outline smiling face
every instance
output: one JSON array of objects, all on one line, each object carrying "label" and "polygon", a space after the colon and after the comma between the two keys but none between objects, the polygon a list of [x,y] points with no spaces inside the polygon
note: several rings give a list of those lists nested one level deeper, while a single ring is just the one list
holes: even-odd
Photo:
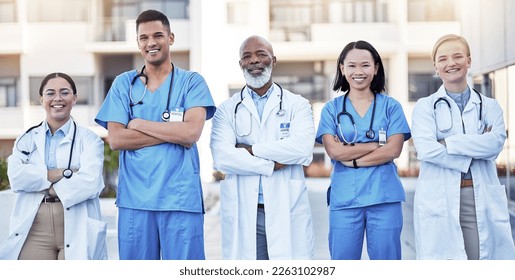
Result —
[{"label": "smiling face", "polygon": [[170,62],[170,45],[172,45],[174,41],[174,34],[164,26],[162,22],[157,20],[155,21],[143,22],[139,24],[137,31],[137,40],[140,51],[145,61],[152,65],[157,66]]},{"label": "smiling face", "polygon": [[243,72],[247,85],[253,89],[259,94],[262,92],[257,89],[263,89],[265,93],[266,91],[272,83],[271,76],[272,70],[276,62],[276,58],[273,54],[272,46],[267,41],[260,37],[255,36],[247,39],[242,45],[240,49],[240,59],[239,64]]},{"label": "smiling face", "polygon": [[462,92],[467,86],[466,76],[471,63],[471,58],[466,45],[462,42],[458,40],[448,40],[439,45],[435,52],[434,61],[434,66],[437,74],[442,80],[446,89],[453,92]]},{"label": "smiling face", "polygon": [[370,85],[378,71],[378,67],[374,62],[372,55],[368,50],[360,49],[351,49],[347,54],[344,59],[343,64],[340,64],[340,69],[348,83],[351,91],[354,90],[362,91],[366,90],[370,90]]},{"label": "smiling face", "polygon": [[46,112],[47,121],[52,130],[57,129],[69,120],[72,108],[76,104],[77,96],[73,93],[72,87],[68,81],[61,77],[56,77],[48,80],[46,84],[43,87],[41,93],[40,100]]}]

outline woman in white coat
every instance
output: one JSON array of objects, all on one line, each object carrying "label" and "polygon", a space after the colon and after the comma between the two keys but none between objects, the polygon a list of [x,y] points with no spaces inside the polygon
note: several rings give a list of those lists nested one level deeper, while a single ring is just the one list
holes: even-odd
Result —
[{"label": "woman in white coat", "polygon": [[211,147],[215,169],[225,173],[225,178],[221,183],[221,218],[223,255],[223,259],[312,259],[314,251],[314,237],[311,213],[303,168],[311,163],[314,144],[314,124],[311,106],[306,99],[285,89],[272,82],[271,72],[276,60],[269,42],[259,36],[253,36],[244,41],[240,50],[240,62],[247,84],[242,90],[220,105],[212,121]]},{"label": "woman in white coat", "polygon": [[41,102],[46,112],[46,120],[30,129],[16,140],[12,154],[8,159],[8,175],[11,188],[17,195],[10,222],[9,238],[0,245],[0,259],[108,259],[105,241],[106,233],[106,224],[101,219],[99,195],[104,186],[102,173],[103,165],[103,141],[89,129],[77,126],[69,114],[77,99],[76,85],[68,75],[61,73],[51,73],[43,79],[39,92]]},{"label": "woman in white coat", "polygon": [[502,150],[506,136],[502,110],[496,100],[489,98],[470,88],[467,84],[466,76],[471,63],[469,45],[463,37],[455,35],[446,35],[439,39],[433,48],[432,57],[437,75],[442,79],[443,84],[437,92],[416,102],[412,118],[412,134],[418,158],[421,162],[420,173],[416,187],[414,207],[414,224],[417,259],[515,259],[515,251],[510,225],[505,186],[501,185],[497,176],[495,159]]}]

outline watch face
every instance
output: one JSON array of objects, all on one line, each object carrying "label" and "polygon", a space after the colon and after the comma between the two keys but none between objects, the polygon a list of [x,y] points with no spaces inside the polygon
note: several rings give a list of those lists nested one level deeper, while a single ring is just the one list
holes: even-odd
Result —
[{"label": "watch face", "polygon": [[63,177],[68,178],[72,177],[73,173],[71,169],[65,169],[63,172]]}]

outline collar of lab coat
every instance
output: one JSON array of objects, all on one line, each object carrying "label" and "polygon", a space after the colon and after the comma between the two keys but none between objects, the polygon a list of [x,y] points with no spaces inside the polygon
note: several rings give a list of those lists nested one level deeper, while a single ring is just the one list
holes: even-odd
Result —
[{"label": "collar of lab coat", "polygon": [[[45,120],[42,125],[33,130],[33,136],[34,142],[39,153],[41,159],[45,159],[45,150],[46,146],[45,144],[46,136],[46,132],[48,128],[48,124]],[[61,145],[72,141],[73,137],[73,131],[78,128],[75,126],[70,125],[74,121],[71,117],[63,126],[63,127],[68,126],[68,131],[67,133],[60,144]]]},{"label": "collar of lab coat", "polygon": [[[470,98],[463,111],[464,112],[471,110],[475,108],[475,106],[480,106],[481,101],[477,93],[469,86],[471,93]],[[442,97],[446,98],[450,103],[452,108],[456,107],[457,109],[457,106],[454,101],[453,99],[448,96],[446,91],[444,85],[442,85],[435,94],[433,102],[437,100]]]},{"label": "collar of lab coat", "polygon": [[[262,118],[260,119],[258,114],[257,109],[252,99],[251,93],[247,90],[244,90],[243,95],[244,98],[242,104],[248,109],[259,124],[264,123],[270,114],[277,112],[279,104],[281,99],[280,97],[281,93],[279,88],[274,82],[272,91],[270,94],[263,110]],[[283,103],[283,110],[284,108],[284,101]]]}]

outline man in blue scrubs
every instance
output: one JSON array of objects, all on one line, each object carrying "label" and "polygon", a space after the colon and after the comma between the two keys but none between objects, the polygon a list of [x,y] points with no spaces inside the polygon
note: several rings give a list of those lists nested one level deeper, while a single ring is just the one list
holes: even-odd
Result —
[{"label": "man in blue scrubs", "polygon": [[99,124],[108,130],[108,139],[112,150],[120,150],[119,184],[116,202],[119,210],[118,231],[119,238],[118,242],[120,259],[205,259],[203,231],[203,206],[201,182],[199,172],[199,157],[196,142],[200,137],[205,121],[212,117],[216,109],[206,82],[200,74],[181,69],[171,64],[170,47],[174,42],[174,35],[171,31],[167,16],[155,10],[148,10],[141,13],[136,21],[138,47],[146,63],[140,71],[132,70],[117,76],[95,120]]}]

